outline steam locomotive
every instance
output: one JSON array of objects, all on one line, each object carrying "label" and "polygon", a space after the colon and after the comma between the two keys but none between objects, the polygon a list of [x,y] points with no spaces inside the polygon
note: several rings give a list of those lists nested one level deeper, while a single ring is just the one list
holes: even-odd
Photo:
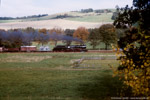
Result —
[{"label": "steam locomotive", "polygon": [[70,46],[62,45],[56,45],[58,46],[54,47],[53,52],[87,52],[86,46],[84,45],[68,45]]}]

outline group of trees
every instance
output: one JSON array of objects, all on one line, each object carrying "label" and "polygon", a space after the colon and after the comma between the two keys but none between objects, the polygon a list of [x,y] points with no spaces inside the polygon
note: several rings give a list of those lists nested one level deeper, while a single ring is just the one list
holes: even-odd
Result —
[{"label": "group of trees", "polygon": [[108,9],[103,9],[105,10],[99,9],[98,10],[94,10],[95,13],[111,13],[112,11]]},{"label": "group of trees", "polygon": [[56,15],[58,16],[51,18],[54,19],[60,19],[67,18],[71,18],[80,17],[78,16],[74,16],[66,14],[62,14],[64,15]]},{"label": "group of trees", "polygon": [[118,43],[117,42],[117,35],[115,27],[111,24],[105,24],[103,25],[99,28],[92,29],[88,39],[89,39],[90,44],[94,47],[93,48],[94,50],[96,46],[103,42],[105,45],[105,50],[107,50],[109,45],[114,44]]},{"label": "group of trees", "polygon": [[58,27],[48,30],[44,28],[42,29],[38,29],[38,30],[31,27],[29,27],[25,29],[12,29],[7,31],[3,30],[0,30],[0,47],[13,48],[19,47],[23,45],[32,45],[32,42],[36,42],[43,45],[48,43],[49,41],[53,41],[53,42],[56,46],[58,41],[62,41],[68,45],[73,41],[75,41],[79,43],[80,43],[83,41],[77,38],[73,37],[73,34],[75,30],[69,29],[64,30],[60,28],[56,28]]},{"label": "group of trees", "polygon": [[81,9],[81,13],[89,13],[95,11],[91,8],[87,9]]},{"label": "group of trees", "polygon": [[[99,45],[101,44],[99,43],[104,43],[105,45],[105,49],[107,50],[109,45],[112,44],[116,44],[117,42],[117,33],[115,27],[111,24],[105,24],[100,27],[101,28],[89,29],[89,30],[84,27],[80,27],[76,30],[73,32],[71,33],[73,33],[73,37],[76,37],[82,40],[84,43],[89,42],[90,42],[90,45],[93,46],[93,49],[96,49],[96,46]],[[71,34],[70,36],[72,36]]]},{"label": "group of trees", "polygon": [[118,42],[118,49],[121,48],[123,49],[123,52],[118,51],[119,54],[124,54],[124,56],[120,57],[121,62],[119,68],[118,66],[117,75],[119,75],[121,77],[126,85],[132,88],[132,92],[134,95],[135,96],[150,96],[150,16],[150,0],[133,0],[133,6],[131,7],[126,6],[125,8],[119,8],[118,11],[118,16],[115,21],[114,24],[116,28],[121,29],[125,29],[124,36],[120,38],[120,39]]},{"label": "group of trees", "polygon": [[81,11],[79,12],[84,13],[88,13],[92,12],[99,13],[108,13],[113,12],[111,10],[107,9],[100,9],[94,10],[91,8],[87,9],[81,9]]},{"label": "group of trees", "polygon": [[31,33],[30,34],[28,33],[23,32],[19,30],[15,31],[7,31],[1,30],[0,33],[0,47],[13,48],[20,47],[22,45],[31,45],[31,41],[35,40],[35,38],[37,34]]},{"label": "group of trees", "polygon": [[27,46],[25,45],[29,46],[32,45],[32,42],[37,42],[42,44],[42,46],[45,42],[46,44],[48,40],[49,42],[49,38],[50,38],[48,34],[47,33],[45,34],[35,30],[35,31],[32,30],[28,31],[30,30],[26,30],[14,29],[16,30],[3,31],[5,30],[0,30],[0,47],[13,48],[17,48],[21,46]]},{"label": "group of trees", "polygon": [[21,19],[33,18],[37,18],[41,17],[48,16],[48,14],[40,14],[38,15],[34,15],[21,17],[15,17],[17,18],[9,17],[0,17],[0,20],[8,20]]},{"label": "group of trees", "polygon": [[[68,29],[64,30],[60,28],[56,27],[52,29],[48,30],[44,28],[43,29],[39,29],[37,30],[31,27],[29,27],[25,29],[15,29],[6,31],[2,30],[0,30],[0,46],[9,47],[15,47],[23,45],[32,45],[30,44],[34,41],[42,44],[43,45],[49,42],[49,41],[53,41],[54,45],[56,46],[58,42],[59,41],[63,41],[66,45],[70,45],[72,42],[73,41],[78,41],[75,43],[82,44],[83,44],[87,42],[90,42],[90,45],[94,46],[93,47],[94,50],[96,46],[103,42],[104,44],[105,42],[106,48],[104,49],[108,49],[108,46],[111,44],[116,42],[116,34],[114,26],[111,24],[105,24],[107,25],[103,25],[99,28],[93,29],[89,29],[89,30],[84,27],[80,27],[77,29],[76,30],[72,29]],[[13,44],[13,45],[11,44],[12,42]]]}]

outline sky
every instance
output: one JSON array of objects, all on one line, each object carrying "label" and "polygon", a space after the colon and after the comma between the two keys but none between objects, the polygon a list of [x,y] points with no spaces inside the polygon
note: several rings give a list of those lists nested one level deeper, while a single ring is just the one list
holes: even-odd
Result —
[{"label": "sky", "polygon": [[117,5],[120,7],[125,7],[125,5],[127,5],[131,6],[133,0],[0,0],[1,1],[0,10],[0,17],[17,17],[33,15],[44,14],[52,14],[64,12],[73,11],[79,11],[81,9],[85,9],[89,8],[98,9],[115,8],[116,4]]}]

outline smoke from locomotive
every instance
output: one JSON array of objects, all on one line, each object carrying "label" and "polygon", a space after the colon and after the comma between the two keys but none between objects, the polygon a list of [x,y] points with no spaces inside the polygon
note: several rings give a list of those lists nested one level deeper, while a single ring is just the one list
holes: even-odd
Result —
[{"label": "smoke from locomotive", "polygon": [[[13,50],[11,51],[15,50],[13,51],[18,51],[20,50],[16,48],[21,48],[21,46],[31,46],[32,44],[32,42],[40,42],[43,46],[43,44],[48,42],[49,40],[60,41],[68,41],[70,42],[75,41],[81,43],[79,44],[83,44],[83,41],[80,39],[69,36],[58,34],[54,32],[50,34],[50,33],[47,32],[46,34],[42,33],[40,33],[37,31],[29,33],[23,32],[22,30],[10,31],[6,31],[0,30],[0,47],[6,48],[3,50],[11,50],[9,51]],[[74,46],[71,46],[71,48],[74,48]]]}]

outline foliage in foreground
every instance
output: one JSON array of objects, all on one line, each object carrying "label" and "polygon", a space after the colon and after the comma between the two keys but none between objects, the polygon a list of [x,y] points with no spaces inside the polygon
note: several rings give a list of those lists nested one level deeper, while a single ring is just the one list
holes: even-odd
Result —
[{"label": "foliage in foreground", "polygon": [[121,63],[119,68],[118,69],[117,73],[121,78],[123,75],[124,83],[127,85],[132,88],[132,92],[133,92],[135,96],[150,96],[150,22],[150,0],[133,0],[133,7],[129,8],[127,5],[125,8],[119,9],[119,16],[115,21],[114,23],[116,27],[121,28],[128,28],[128,31],[126,31],[125,37],[121,38],[119,42],[118,41],[119,48],[123,48],[123,52],[118,51],[118,55],[119,54],[125,55],[120,57]]}]

